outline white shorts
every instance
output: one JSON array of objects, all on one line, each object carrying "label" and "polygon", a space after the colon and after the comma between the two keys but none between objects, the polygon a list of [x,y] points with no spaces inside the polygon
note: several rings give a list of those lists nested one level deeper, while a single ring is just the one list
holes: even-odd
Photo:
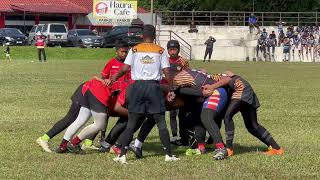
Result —
[{"label": "white shorts", "polygon": [[6,57],[10,57],[10,54],[6,54]]}]

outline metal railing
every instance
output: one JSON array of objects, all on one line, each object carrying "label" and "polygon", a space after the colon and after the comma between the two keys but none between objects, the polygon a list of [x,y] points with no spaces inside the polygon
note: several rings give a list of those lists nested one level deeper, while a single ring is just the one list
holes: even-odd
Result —
[{"label": "metal railing", "polygon": [[190,44],[185,40],[177,34],[174,32],[170,30],[157,30],[157,39],[156,37],[157,43],[160,43],[160,38],[164,37],[165,38],[169,41],[170,40],[178,40],[180,44],[180,52],[181,56],[190,60],[191,60],[192,50],[192,48]]},{"label": "metal railing", "polygon": [[[252,12],[242,12],[228,11],[230,12],[222,11],[160,11],[155,13],[157,18],[156,24],[163,25],[190,25],[193,21],[195,25],[225,26],[248,26],[248,18]],[[280,20],[284,22],[288,25],[300,26],[301,25],[318,25],[319,21],[318,18],[320,14],[317,12],[254,12],[254,14],[258,19],[258,24],[261,26],[275,26],[278,21]]]}]

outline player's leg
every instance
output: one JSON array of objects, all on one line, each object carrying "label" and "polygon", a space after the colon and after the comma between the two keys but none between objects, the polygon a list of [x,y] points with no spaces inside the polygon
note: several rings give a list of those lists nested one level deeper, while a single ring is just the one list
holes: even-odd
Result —
[{"label": "player's leg", "polygon": [[86,127],[76,136],[70,141],[70,147],[67,147],[73,152],[82,154],[83,152],[79,144],[85,139],[96,134],[100,131],[104,129],[105,129],[107,117],[108,117],[107,113],[103,112],[98,112],[91,110],[91,113],[94,119],[94,123]]},{"label": "player's leg", "polygon": [[177,130],[178,128],[177,127],[178,123],[177,125],[177,110],[173,110],[169,112],[170,114],[170,124],[172,135],[172,139],[174,139],[174,142],[177,137],[178,139]]},{"label": "player's leg", "polygon": [[122,146],[121,151],[118,157],[114,158],[114,161],[124,163],[126,163],[126,156],[129,146],[130,143],[133,137],[133,135],[138,124],[144,121],[144,120],[146,116],[144,115],[146,114],[129,112],[128,117],[128,123],[125,130],[124,131],[120,136],[118,140],[119,142]]},{"label": "player's leg", "polygon": [[224,117],[225,128],[226,136],[226,144],[227,148],[228,148],[233,150],[233,146],[234,132],[235,128],[234,127],[233,117],[236,113],[240,111],[241,105],[241,101],[237,99],[233,99],[228,106]]},{"label": "player's leg", "polygon": [[268,131],[262,126],[257,122],[257,114],[256,109],[250,106],[251,105],[246,105],[245,107],[241,109],[241,114],[242,114],[245,125],[249,133],[251,134],[260,140],[269,147],[271,147],[269,151],[268,151],[265,153],[269,155],[278,154],[282,154],[284,153],[283,149],[279,146]]},{"label": "player's leg", "polygon": [[103,141],[102,139],[100,143],[101,147],[100,150],[101,152],[105,152],[109,150],[112,145],[114,145],[121,134],[125,129],[127,125],[128,121],[128,118],[126,117],[120,117],[113,128],[112,128],[107,136]]},{"label": "player's leg", "polygon": [[88,121],[91,116],[91,110],[85,107],[81,107],[79,113],[78,117],[77,118],[67,129],[64,136],[62,141],[59,146],[59,147],[56,152],[58,153],[62,153],[66,152],[68,143],[71,139],[82,126]]},{"label": "player's leg", "polygon": [[48,152],[52,152],[49,148],[48,141],[58,134],[64,130],[71,124],[75,121],[79,113],[81,105],[80,107],[80,105],[76,103],[72,103],[68,112],[65,116],[64,118],[54,124],[52,128],[45,134],[37,139],[37,143],[42,147],[44,151]]},{"label": "player's leg", "polygon": [[158,113],[156,114],[152,114],[152,116],[156,123],[159,131],[159,134],[161,142],[163,145],[163,149],[166,155],[165,156],[165,161],[175,161],[180,159],[172,155],[172,153],[170,141],[169,131],[168,131],[165,119],[165,113]]},{"label": "player's leg", "polygon": [[131,145],[130,148],[135,154],[136,156],[136,158],[141,158],[143,157],[142,152],[142,146],[145,140],[153,128],[156,124],[156,123],[152,116],[149,116],[143,123],[141,127],[138,135],[134,142],[135,143]]}]

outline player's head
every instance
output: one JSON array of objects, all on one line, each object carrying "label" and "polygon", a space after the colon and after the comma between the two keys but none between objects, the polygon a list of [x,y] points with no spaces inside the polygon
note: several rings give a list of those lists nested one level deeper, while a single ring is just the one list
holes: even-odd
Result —
[{"label": "player's head", "polygon": [[147,24],[148,25],[144,25],[143,28],[143,35],[144,41],[151,41],[153,42],[155,38],[156,32],[155,27],[153,25]]},{"label": "player's head", "polygon": [[116,49],[117,59],[123,62],[125,59],[128,53],[129,48],[127,43],[122,41],[117,41],[116,43],[116,47],[115,47]]},{"label": "player's head", "polygon": [[173,58],[177,57],[180,51],[180,45],[178,41],[176,40],[170,40],[169,42],[168,40],[167,46],[167,50],[170,57]]}]

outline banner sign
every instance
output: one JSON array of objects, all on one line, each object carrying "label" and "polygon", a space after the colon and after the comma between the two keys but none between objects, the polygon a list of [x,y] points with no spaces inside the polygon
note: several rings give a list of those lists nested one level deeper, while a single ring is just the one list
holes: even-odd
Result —
[{"label": "banner sign", "polygon": [[95,22],[95,25],[128,25],[130,24],[132,20],[137,18],[137,1],[121,0],[94,0],[93,3],[93,18]]}]

